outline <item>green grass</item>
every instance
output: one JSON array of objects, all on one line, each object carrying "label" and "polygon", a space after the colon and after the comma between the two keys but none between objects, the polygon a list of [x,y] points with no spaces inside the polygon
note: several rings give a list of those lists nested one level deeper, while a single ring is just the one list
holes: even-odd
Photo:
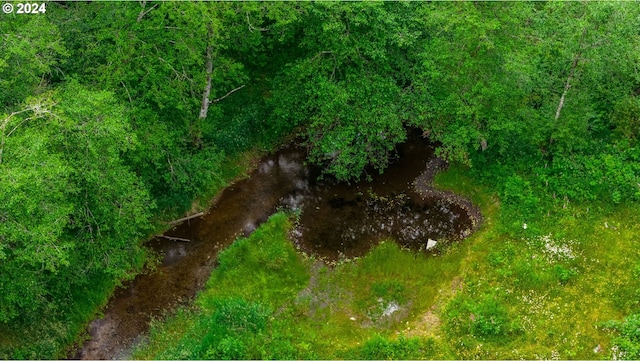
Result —
[{"label": "green grass", "polygon": [[[624,316],[637,312],[640,299],[640,280],[631,273],[640,262],[638,243],[640,234],[640,215],[633,206],[621,206],[610,212],[592,212],[584,205],[550,210],[550,217],[539,217],[529,220],[528,228],[517,232],[509,231],[509,214],[499,214],[500,222],[490,223],[473,242],[470,253],[465,259],[461,276],[464,280],[464,289],[453,296],[441,313],[444,337],[456,357],[493,359],[576,358],[600,359],[612,357],[611,331],[603,329],[600,324],[608,320],[622,320]],[[453,169],[437,179],[456,191],[470,196],[487,211],[487,201],[468,187],[469,180],[461,170]],[[601,352],[593,352],[600,345]]]},{"label": "green grass", "polygon": [[[156,359],[251,358],[264,357],[263,343],[259,340],[272,333],[267,327],[282,312],[281,307],[296,296],[309,280],[309,262],[297,253],[286,237],[292,223],[286,214],[277,213],[255,231],[250,237],[238,240],[218,256],[219,265],[214,271],[205,289],[198,294],[195,304],[191,308],[180,310],[165,323],[153,324],[148,343],[134,352],[134,357]],[[269,337],[269,342],[275,342],[273,337]]]},{"label": "green grass", "polygon": [[586,205],[549,210],[549,215],[527,218],[528,228],[514,229],[514,221],[491,190],[474,182],[466,169],[453,168],[436,176],[436,186],[467,196],[482,209],[483,221],[479,230],[466,240],[452,245],[438,256],[406,250],[389,240],[380,244],[363,257],[326,264],[297,253],[287,237],[292,217],[278,212],[249,237],[238,241],[220,254],[218,266],[192,306],[178,310],[164,320],[156,320],[147,339],[134,353],[134,357],[148,359],[329,359],[336,358],[359,359],[463,359],[567,358],[603,359],[613,357],[613,341],[618,335],[609,320],[621,321],[638,310],[640,303],[640,253],[639,248],[640,216],[633,206],[589,210]]},{"label": "green grass", "polygon": [[[409,251],[401,248],[391,241],[383,242],[363,258],[342,261],[329,265],[310,259],[306,259],[296,252],[286,236],[290,223],[284,214],[276,214],[248,238],[237,241],[220,255],[219,265],[213,272],[205,290],[201,292],[192,308],[181,310],[165,322],[157,322],[152,329],[148,342],[134,353],[134,357],[148,359],[221,357],[221,342],[237,352],[232,355],[242,358],[356,358],[389,357],[412,358],[420,356],[442,354],[442,348],[433,337],[417,338],[410,334],[397,338],[400,334],[411,330],[409,324],[434,308],[440,296],[450,291],[452,281],[459,272],[462,259],[467,252],[466,244],[454,245],[439,256]],[[258,331],[247,333],[211,331],[218,328],[211,318],[225,303],[239,301],[258,306],[268,312],[267,324]],[[204,340],[202,335],[212,335],[211,339]],[[433,326],[430,333],[436,333]]]}]

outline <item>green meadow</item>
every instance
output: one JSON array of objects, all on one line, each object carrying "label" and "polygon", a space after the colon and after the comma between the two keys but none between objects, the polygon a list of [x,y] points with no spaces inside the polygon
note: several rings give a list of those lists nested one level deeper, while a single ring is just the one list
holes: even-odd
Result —
[{"label": "green meadow", "polygon": [[528,220],[527,227],[515,232],[503,225],[509,219],[502,209],[498,198],[470,179],[464,170],[455,168],[439,175],[435,182],[442,188],[453,190],[468,197],[482,208],[484,219],[480,229],[464,241],[450,245],[437,255],[401,249],[391,239],[381,243],[363,257],[326,263],[298,252],[288,239],[288,231],[296,220],[295,214],[276,213],[249,238],[240,239],[222,253],[205,289],[200,292],[194,304],[155,322],[148,337],[134,352],[134,358],[151,359],[464,359],[605,359],[632,355],[636,334],[623,333],[624,317],[637,309],[640,293],[640,259],[637,248],[640,218],[634,209],[622,207],[600,215],[584,207],[563,208],[552,215]]}]

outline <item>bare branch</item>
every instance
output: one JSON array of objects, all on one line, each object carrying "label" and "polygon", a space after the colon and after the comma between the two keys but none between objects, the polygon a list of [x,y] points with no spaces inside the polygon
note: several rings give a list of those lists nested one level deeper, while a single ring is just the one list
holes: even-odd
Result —
[{"label": "bare branch", "polygon": [[31,107],[23,110],[12,113],[4,119],[2,121],[0,128],[2,131],[0,134],[1,138],[0,139],[0,164],[2,163],[2,159],[5,142],[5,139],[11,135],[21,124],[30,119],[31,118],[27,118],[22,121],[7,134],[5,136],[5,131],[6,127],[11,119],[13,117],[22,113],[32,110]]},{"label": "bare branch", "polygon": [[226,98],[230,95],[236,91],[237,91],[245,87],[245,85],[242,85],[230,91],[225,95],[222,97],[216,99],[212,101],[209,102],[214,103],[215,103],[220,101]]},{"label": "bare branch", "polygon": [[142,9],[137,18],[137,22],[140,22],[145,15],[158,6],[158,4],[154,4],[152,7],[145,11],[144,9],[146,6],[146,0],[144,0],[140,2],[142,7]]},{"label": "bare branch", "polygon": [[158,57],[158,59],[169,66],[173,71],[175,75],[177,80],[184,80],[181,78],[183,78],[181,74],[168,62],[161,57]]},{"label": "bare branch", "polygon": [[211,89],[212,81],[213,64],[212,53],[212,48],[211,41],[213,34],[213,29],[209,25],[208,33],[206,55],[206,72],[207,82],[203,93],[201,109],[199,115],[199,119],[204,119],[207,117],[208,109],[210,103],[209,98]]},{"label": "bare branch", "polygon": [[191,219],[200,217],[204,215],[204,212],[200,212],[195,214],[178,219],[168,222],[168,224],[173,225],[175,225]]},{"label": "bare branch", "polygon": [[334,66],[331,77],[332,80],[335,76],[335,74],[337,67],[337,59],[333,51],[322,51],[319,53],[310,60],[311,61],[313,61],[317,59],[321,56],[327,54],[331,54],[333,58],[334,62]]},{"label": "bare branch", "polygon": [[565,84],[564,90],[559,102],[555,116],[555,120],[558,120],[562,109],[564,105],[566,95],[571,86],[571,81],[574,76],[576,68],[583,52],[579,51],[576,55],[571,68],[570,73]]},{"label": "bare branch", "polygon": [[[41,104],[34,104],[25,109],[18,111],[12,113],[4,119],[3,118],[1,126],[3,133],[11,118],[22,113],[30,111],[34,112],[34,116],[26,118],[19,123],[10,131],[6,135],[8,138],[15,131],[25,122],[42,116],[42,115],[47,114],[53,115],[50,110],[41,106]],[[51,105],[55,106],[56,104]]]},{"label": "bare branch", "polygon": [[257,28],[253,26],[252,25],[250,21],[249,14],[249,12],[246,13],[247,22],[249,27],[249,31],[252,32],[254,31],[252,30],[257,30],[263,32],[267,31],[270,29],[262,28]]},{"label": "bare branch", "polygon": [[564,105],[566,95],[571,86],[571,81],[575,74],[575,71],[579,62],[581,58],[584,47],[584,40],[587,33],[588,28],[586,26],[581,34],[580,45],[580,49],[577,53],[573,61],[569,76],[568,76],[563,93],[559,102],[555,117],[556,122],[559,119],[560,113]]},{"label": "bare branch", "polygon": [[130,93],[127,88],[125,83],[122,80],[121,83],[122,84],[124,88],[127,93],[130,103],[131,105],[132,103],[132,99]]},{"label": "bare branch", "polygon": [[331,54],[335,56],[332,51],[322,51],[319,53],[310,60],[313,61],[315,60],[322,55],[327,54]]},{"label": "bare branch", "polygon": [[157,237],[175,241],[190,242],[190,240],[188,239],[176,237],[174,237],[166,236],[162,235],[157,236]]},{"label": "bare branch", "polygon": [[11,113],[9,116],[4,119],[3,118],[3,122],[1,126],[3,130],[9,122],[9,121],[12,117],[28,111],[33,110],[30,108],[28,108],[23,110]]}]

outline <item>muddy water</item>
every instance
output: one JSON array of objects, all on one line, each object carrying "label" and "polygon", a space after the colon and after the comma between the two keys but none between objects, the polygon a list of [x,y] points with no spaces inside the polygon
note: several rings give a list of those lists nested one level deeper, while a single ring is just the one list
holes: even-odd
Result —
[{"label": "muddy water", "polygon": [[382,175],[373,175],[373,180],[347,184],[318,179],[319,171],[304,164],[304,153],[301,149],[290,148],[264,158],[247,179],[238,182],[224,191],[215,204],[204,217],[188,221],[167,232],[167,236],[187,239],[191,242],[175,241],[159,238],[155,239],[147,245],[163,255],[162,262],[155,271],[140,275],[115,292],[104,311],[104,317],[91,322],[88,330],[91,338],[74,357],[84,359],[128,358],[131,347],[148,329],[149,321],[178,306],[187,303],[204,284],[214,264],[217,253],[239,236],[249,234],[280,207],[301,210],[300,225],[292,232],[294,241],[301,250],[330,260],[345,256],[349,257],[361,255],[382,239],[392,237],[405,246],[417,249],[424,247],[429,238],[442,243],[463,238],[477,223],[477,210],[465,200],[452,194],[432,189],[428,183],[436,168],[443,163],[433,159],[433,150],[425,140],[416,136],[398,149],[399,159]]},{"label": "muddy water", "polygon": [[[300,208],[302,212],[300,226],[293,231],[293,239],[301,250],[329,260],[345,257],[349,258],[363,255],[374,245],[387,238],[392,238],[405,247],[418,250],[426,248],[429,238],[442,245],[466,237],[479,223],[479,211],[466,200],[452,193],[434,189],[430,184],[435,173],[446,165],[443,161],[434,158],[433,148],[417,135],[398,148],[398,161],[390,166],[382,175],[374,175],[372,180],[350,184],[322,181],[312,178],[308,180],[310,189],[305,193],[292,193],[283,202],[293,208]],[[437,252],[440,248],[432,248],[429,252]]]}]

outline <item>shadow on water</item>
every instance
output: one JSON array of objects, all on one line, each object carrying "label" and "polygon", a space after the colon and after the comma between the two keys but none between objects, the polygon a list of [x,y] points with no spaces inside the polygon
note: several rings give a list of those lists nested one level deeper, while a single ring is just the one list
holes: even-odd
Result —
[{"label": "shadow on water", "polygon": [[239,236],[248,235],[280,207],[301,211],[299,226],[292,231],[292,238],[300,250],[328,260],[364,255],[373,245],[388,237],[396,239],[401,245],[414,249],[423,249],[434,241],[439,243],[460,240],[469,234],[479,222],[479,212],[467,200],[454,194],[432,188],[429,183],[436,171],[444,166],[444,162],[434,158],[433,147],[416,134],[398,148],[399,159],[381,175],[374,175],[371,180],[348,184],[318,179],[319,169],[304,164],[305,155],[302,149],[291,147],[264,158],[248,178],[237,182],[225,190],[206,215],[185,222],[164,234],[190,240],[186,242],[157,238],[146,245],[163,255],[162,261],[155,271],[140,275],[115,292],[104,311],[104,317],[93,321],[88,330],[91,338],[74,357],[84,359],[128,358],[130,350],[148,329],[150,320],[191,300],[204,285],[213,267],[217,253]]}]

